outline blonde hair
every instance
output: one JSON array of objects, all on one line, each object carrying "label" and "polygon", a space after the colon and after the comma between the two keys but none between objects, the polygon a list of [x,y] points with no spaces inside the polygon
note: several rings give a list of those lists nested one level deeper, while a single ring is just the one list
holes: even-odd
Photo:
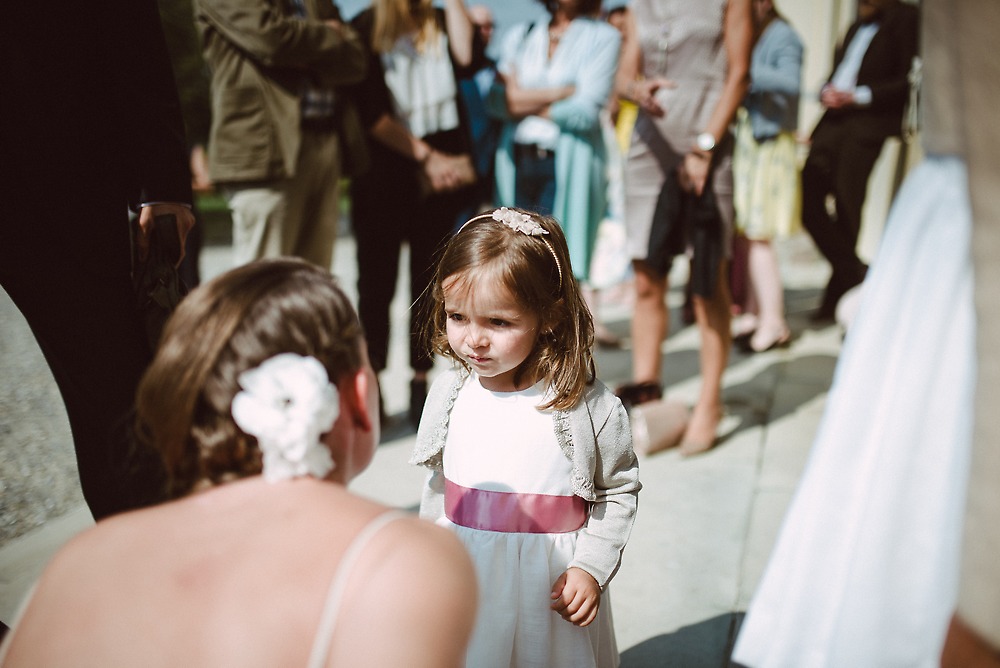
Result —
[{"label": "blonde hair", "polygon": [[174,498],[187,494],[199,486],[215,484],[260,473],[263,462],[255,438],[241,431],[231,417],[231,402],[239,390],[238,375],[283,351],[317,358],[324,366],[333,383],[361,368],[363,361],[361,350],[362,329],[351,304],[329,273],[302,261],[291,259],[262,260],[238,267],[201,286],[185,298],[167,324],[157,354],[138,387],[136,405],[138,439],[158,451],[167,471],[167,496]]},{"label": "blonde hair", "polygon": [[474,290],[476,284],[487,282],[502,285],[520,306],[538,315],[541,325],[532,352],[515,372],[515,384],[526,378],[536,382],[543,379],[553,398],[539,408],[572,409],[582,398],[587,386],[597,377],[593,356],[594,329],[593,320],[571,268],[568,248],[562,229],[556,220],[514,208],[528,215],[549,233],[542,236],[529,236],[489,217],[480,217],[469,222],[446,243],[438,262],[428,303],[431,310],[426,319],[425,339],[432,350],[469,367],[450,346],[447,340],[444,283],[454,276],[460,289]]},{"label": "blonde hair", "polygon": [[383,54],[392,50],[398,39],[416,30],[415,44],[418,53],[424,53],[428,45],[436,45],[440,30],[437,21],[435,10],[431,0],[374,0],[373,5],[374,19],[371,38],[372,47],[376,53]]}]

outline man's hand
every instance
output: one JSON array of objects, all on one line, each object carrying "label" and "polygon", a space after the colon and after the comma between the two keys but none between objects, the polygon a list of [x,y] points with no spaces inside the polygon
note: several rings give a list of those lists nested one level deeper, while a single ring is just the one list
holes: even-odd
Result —
[{"label": "man's hand", "polygon": [[566,620],[580,627],[586,627],[595,619],[600,605],[601,590],[595,578],[585,571],[576,567],[570,567],[557,579],[552,588],[551,597],[553,601],[551,608],[556,611]]},{"label": "man's hand", "polygon": [[141,233],[136,240],[139,250],[140,260],[144,260],[148,257],[149,249],[149,235],[151,231],[154,218],[159,215],[172,214],[176,217],[181,252],[177,262],[178,267],[184,256],[186,237],[195,224],[195,218],[190,208],[180,203],[158,203],[142,207],[138,222]]},{"label": "man's hand", "polygon": [[839,109],[850,106],[853,106],[855,102],[853,93],[838,89],[831,85],[825,85],[821,91],[820,100],[822,105],[829,109]]},{"label": "man's hand", "polygon": [[193,147],[190,153],[190,158],[189,162],[192,175],[192,191],[200,193],[209,192],[214,189],[214,185],[211,179],[208,167],[207,155],[203,145],[199,144]]}]

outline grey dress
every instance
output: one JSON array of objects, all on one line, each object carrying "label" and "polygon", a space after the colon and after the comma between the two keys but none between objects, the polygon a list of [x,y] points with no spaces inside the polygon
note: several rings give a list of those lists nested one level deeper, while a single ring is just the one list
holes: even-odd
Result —
[{"label": "grey dress", "polygon": [[[673,174],[706,125],[722,93],[727,66],[723,29],[727,0],[632,0],[630,7],[635,16],[642,52],[641,73],[646,78],[665,76],[676,84],[675,88],[659,90],[656,97],[668,113],[657,119],[640,110],[635,126],[625,168],[626,209],[625,214],[629,255],[635,259],[646,259],[648,251],[654,211],[667,174]],[[715,151],[712,183],[723,227],[723,248],[729,251],[733,218],[731,158],[731,142],[721,141]]]}]

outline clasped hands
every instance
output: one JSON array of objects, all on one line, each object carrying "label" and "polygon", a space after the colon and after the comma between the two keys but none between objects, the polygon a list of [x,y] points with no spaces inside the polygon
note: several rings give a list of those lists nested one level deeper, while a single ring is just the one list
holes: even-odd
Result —
[{"label": "clasped hands", "polygon": [[444,192],[456,189],[464,185],[462,164],[463,160],[460,156],[439,152],[431,149],[423,163],[423,168],[426,175],[434,192]]},{"label": "clasped hands", "polygon": [[552,588],[551,595],[552,600],[551,609],[557,612],[566,620],[580,627],[586,627],[595,619],[600,605],[601,589],[595,578],[585,571],[577,567],[570,567],[557,579]]}]

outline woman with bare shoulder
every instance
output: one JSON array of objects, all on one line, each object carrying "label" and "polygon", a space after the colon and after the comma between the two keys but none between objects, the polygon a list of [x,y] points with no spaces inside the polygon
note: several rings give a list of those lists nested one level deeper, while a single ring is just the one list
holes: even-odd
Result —
[{"label": "woman with bare shoulder", "polygon": [[72,665],[133,666],[274,666],[278,665],[461,666],[476,611],[475,575],[461,544],[445,530],[348,492],[345,485],[369,464],[379,437],[377,389],[357,315],[330,274],[301,261],[284,259],[251,263],[224,274],[189,295],[169,322],[156,357],[144,378],[137,397],[137,427],[141,440],[155,448],[167,466],[170,503],[111,517],[75,538],[57,554],[40,579],[0,654],[3,666]]}]

